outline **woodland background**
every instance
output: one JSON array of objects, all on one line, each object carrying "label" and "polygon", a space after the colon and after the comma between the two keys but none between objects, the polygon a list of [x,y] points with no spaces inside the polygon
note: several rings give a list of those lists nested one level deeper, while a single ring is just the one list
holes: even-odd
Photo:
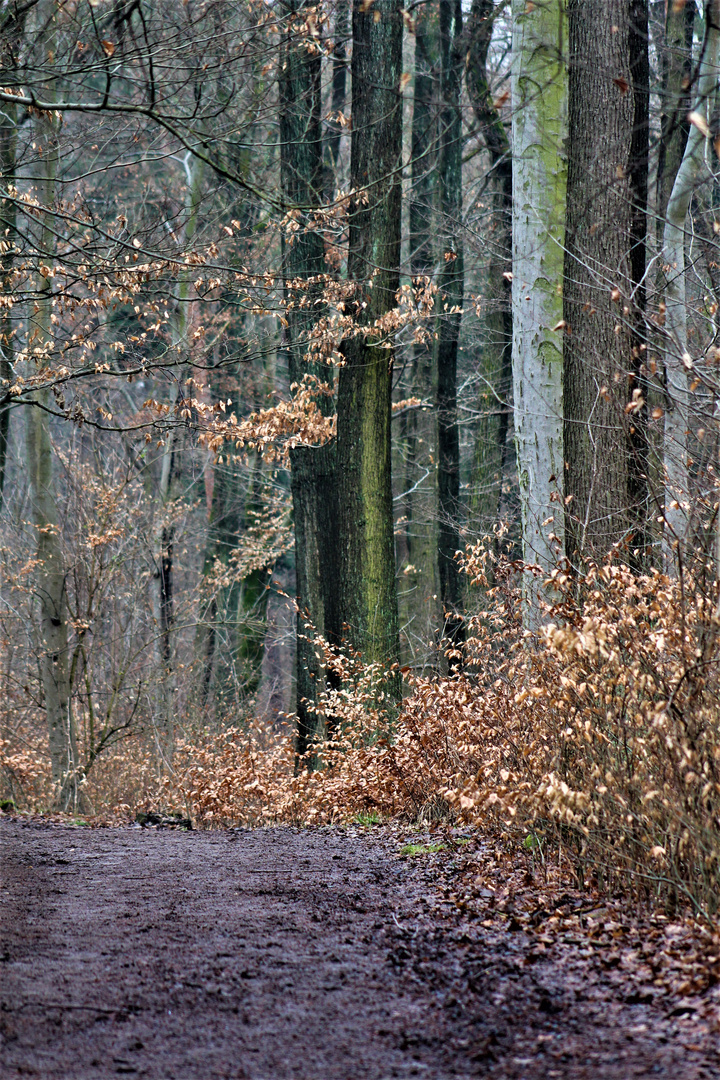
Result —
[{"label": "woodland background", "polygon": [[562,850],[578,878],[714,917],[720,868],[720,759],[718,693],[718,235],[720,231],[720,3],[670,0],[431,0],[402,7],[397,0],[262,0],[3,0],[0,4],[0,255],[0,472],[2,541],[0,779],[6,801],[87,814],[152,807],[179,810],[201,823],[394,815],[465,818],[517,837],[543,861]]}]

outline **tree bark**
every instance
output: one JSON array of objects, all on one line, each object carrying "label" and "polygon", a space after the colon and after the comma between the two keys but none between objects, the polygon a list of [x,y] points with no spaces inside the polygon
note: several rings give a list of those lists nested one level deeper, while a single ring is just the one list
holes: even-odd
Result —
[{"label": "tree bark", "polygon": [[[399,0],[378,0],[371,6],[354,0],[353,18],[351,187],[356,191],[350,214],[348,274],[357,287],[355,306],[357,322],[367,332],[346,339],[342,345],[345,362],[339,373],[337,443],[338,538],[340,567],[338,617],[350,643],[362,653],[366,661],[396,662],[399,650],[391,478],[391,379],[394,351],[392,332],[370,328],[393,308],[399,280],[401,201],[402,96],[400,90],[403,25]],[[388,685],[389,696],[399,696],[399,679]]]},{"label": "tree bark", "polygon": [[[281,183],[287,210],[294,214],[295,231],[283,239],[283,266],[288,360],[291,385],[301,384],[306,374],[325,381],[330,377],[326,366],[311,360],[309,337],[316,320],[323,314],[321,274],[325,271],[323,233],[311,228],[308,209],[321,205],[323,175],[321,113],[321,53],[307,49],[307,42],[299,31],[301,13],[312,11],[312,5],[294,2],[288,5],[289,16],[283,47],[280,80]],[[330,539],[334,533],[334,446],[300,447],[291,450],[291,479],[295,540],[297,621],[296,673],[297,749],[299,759],[324,738],[324,724],[316,706],[325,687],[325,668],[315,638],[332,636],[333,624],[329,616],[335,572],[330,569],[333,553]],[[337,14],[336,33],[340,35],[334,56],[333,109],[344,108],[345,55],[342,7]],[[329,147],[333,166],[338,161],[340,129],[331,128]],[[316,404],[327,415],[333,406],[330,396],[319,394]],[[306,764],[313,765],[313,757],[304,759]]]},{"label": "tree bark", "polygon": [[603,559],[614,545],[630,541],[633,533],[629,485],[629,457],[624,409],[628,401],[628,377],[631,366],[631,337],[628,316],[632,283],[631,260],[633,209],[631,178],[635,97],[631,67],[629,6],[625,0],[569,0],[569,148],[564,304],[566,327],[564,385],[564,452],[566,467],[565,491],[571,500],[566,518],[566,555],[576,567],[585,555]]},{"label": "tree bark", "polygon": [[460,460],[457,409],[457,365],[459,336],[464,294],[464,260],[462,230],[462,119],[460,103],[462,60],[459,44],[462,36],[462,10],[460,0],[439,0],[440,85],[441,96],[439,122],[438,199],[440,215],[440,244],[441,258],[437,301],[438,313],[435,358],[437,372],[438,474],[438,568],[444,620],[444,634],[453,649],[450,657],[464,640],[463,597],[459,567],[455,555],[460,547]]},{"label": "tree bark", "polygon": [[657,216],[662,240],[662,232],[667,206],[676,176],[683,158],[689,130],[687,115],[691,107],[692,91],[690,84],[692,69],[692,52],[694,25],[697,9],[695,0],[687,0],[682,6],[672,2],[666,3],[664,42],[660,54],[662,111],[661,120],[661,135],[658,150],[657,181]]},{"label": "tree bark", "polygon": [[[555,328],[562,318],[562,288],[566,168],[565,163],[566,95],[564,3],[560,0],[529,6],[522,0],[514,0],[512,85],[514,166],[513,171],[513,382],[515,434],[521,504],[524,561],[540,566],[544,575],[553,568],[562,550],[563,528],[562,500],[563,466],[562,388],[563,340],[561,332]],[[524,576],[524,622],[529,629],[536,629],[542,621],[543,588],[534,574],[527,570]]]},{"label": "tree bark", "polygon": [[[166,514],[171,497],[177,446],[177,430],[173,424],[168,431],[161,457],[158,489],[159,521],[156,531],[154,556],[155,562],[155,616],[157,628],[156,653],[159,673],[157,723],[158,750],[164,766],[171,766],[174,753],[175,731],[175,689],[172,640],[174,617],[173,579],[174,529]],[[183,271],[179,277],[173,324],[172,348],[177,357],[173,383],[171,416],[177,421],[177,412],[182,400],[182,384],[188,350],[189,300],[189,272]],[[191,247],[197,228],[205,166],[203,161],[188,153],[185,160],[187,179],[186,216],[184,230],[184,246],[187,251]]]},{"label": "tree bark", "polygon": [[484,317],[487,342],[483,347],[483,372],[486,385],[481,394],[480,412],[491,414],[481,421],[476,438],[472,516],[481,529],[491,528],[497,520],[501,505],[503,482],[509,466],[512,449],[508,442],[509,420],[512,408],[512,351],[513,329],[512,298],[512,154],[505,126],[492,98],[487,67],[488,50],[491,42],[495,15],[499,9],[494,0],[473,0],[467,30],[468,47],[466,73],[467,90],[489,157],[494,190],[494,210],[492,228],[492,248],[488,273],[488,299],[492,307]]},{"label": "tree bark", "polygon": [[632,534],[630,560],[638,569],[647,564],[650,552],[650,511],[648,473],[649,462],[648,425],[648,383],[644,376],[647,340],[646,323],[646,294],[645,277],[647,265],[650,83],[648,0],[630,0],[629,50],[634,112],[630,156],[630,190],[632,199],[630,269],[633,301],[631,305],[631,355],[627,402],[635,402],[637,407],[628,417],[628,447],[629,453],[628,494]]},{"label": "tree bark", "polygon": [[[14,347],[12,309],[9,303],[0,303],[0,510],[3,504],[9,442],[11,400],[6,388],[12,380]],[[3,199],[0,192],[0,291],[9,298],[11,294],[10,277],[15,259],[17,209],[14,199]],[[0,110],[0,183],[6,191],[15,180],[17,143],[18,108],[7,101]],[[4,18],[1,29],[0,64],[3,69],[3,82],[5,86],[15,85],[14,70],[17,63],[17,52],[22,40],[27,12],[20,15],[9,14]]]},{"label": "tree bark", "polygon": [[[40,667],[49,738],[49,747],[55,804],[62,811],[74,806],[78,797],[78,762],[70,695],[66,577],[61,541],[53,471],[53,453],[46,409],[49,404],[49,390],[39,389],[33,393],[26,421],[26,452],[33,521],[37,539],[36,555],[38,562],[36,589],[40,610]],[[58,120],[50,113],[40,113],[35,118],[35,140],[41,151],[37,164],[36,192],[40,209],[38,213],[36,295],[28,329],[37,368],[48,367],[53,345],[52,313],[53,307],[52,267],[55,251],[54,218],[58,161]],[[43,19],[47,14],[42,6],[38,12],[39,26],[45,28],[40,47],[52,57],[55,52],[55,42]],[[50,101],[54,99],[55,82],[51,76],[45,89]]]},{"label": "tree bark", "polygon": [[666,569],[671,572],[689,539],[690,506],[688,451],[689,404],[688,373],[694,363],[688,352],[685,255],[685,226],[692,196],[705,169],[712,110],[720,72],[720,0],[708,0],[705,5],[705,34],[693,113],[699,119],[691,128],[667,207],[664,234],[663,259],[666,275],[665,363],[666,401],[664,434],[665,511],[664,515],[663,556]]},{"label": "tree bark", "polygon": [[[406,586],[399,598],[401,617],[414,659],[435,661],[435,648],[429,648],[440,622],[440,614],[437,548],[438,476],[437,428],[435,409],[436,383],[434,348],[431,342],[419,341],[412,346],[410,386],[412,396],[427,404],[408,412],[404,431],[406,459],[403,484],[406,493],[401,503],[401,514],[405,519],[403,530]],[[433,278],[435,267],[433,236],[438,148],[437,100],[438,34],[437,4],[427,4],[418,8],[415,27],[414,81],[411,139],[411,181],[409,197],[409,238],[411,275],[413,279]]]}]

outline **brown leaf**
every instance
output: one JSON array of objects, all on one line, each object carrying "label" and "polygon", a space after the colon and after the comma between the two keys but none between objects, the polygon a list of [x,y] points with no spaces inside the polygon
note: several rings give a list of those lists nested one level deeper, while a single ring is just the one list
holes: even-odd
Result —
[{"label": "brown leaf", "polygon": [[618,77],[613,79],[613,82],[618,88],[623,95],[629,92],[630,86],[627,80],[623,77]]},{"label": "brown leaf", "polygon": [[101,40],[100,44],[101,44],[103,51],[108,58],[113,57],[116,48],[115,44],[110,41],[106,40]]}]

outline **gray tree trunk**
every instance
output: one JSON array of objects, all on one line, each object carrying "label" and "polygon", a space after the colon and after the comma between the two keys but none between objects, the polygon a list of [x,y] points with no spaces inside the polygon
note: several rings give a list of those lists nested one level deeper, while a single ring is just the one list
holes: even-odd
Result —
[{"label": "gray tree trunk", "polygon": [[[688,540],[690,485],[688,457],[689,399],[688,376],[694,362],[688,353],[685,254],[685,229],[691,198],[702,177],[711,175],[708,158],[715,153],[710,136],[711,113],[720,75],[720,0],[710,0],[705,5],[705,34],[691,126],[681,164],[676,176],[667,207],[664,232],[663,263],[666,269],[665,371],[666,383],[666,405],[664,431],[665,517],[663,537],[663,558],[667,570],[672,571]],[[718,166],[714,160],[712,170]]]},{"label": "gray tree trunk", "polygon": [[[546,576],[563,551],[563,431],[562,416],[563,334],[555,328],[562,318],[563,247],[564,241],[566,177],[565,152],[567,83],[566,77],[564,3],[560,0],[528,5],[522,0],[513,0],[512,119],[514,163],[513,170],[513,386],[515,435],[521,503],[524,560],[539,567]],[[543,581],[528,570],[524,577],[524,622],[534,630],[542,623]]]},{"label": "gray tree trunk", "polygon": [[567,324],[564,371],[564,444],[566,497],[571,497],[566,518],[566,555],[577,568],[586,556],[603,559],[615,544],[631,546],[634,533],[629,482],[631,459],[625,410],[628,400],[632,344],[630,313],[632,286],[631,262],[633,209],[631,182],[635,109],[631,55],[630,12],[627,0],[569,0],[569,152],[564,300],[564,317]]}]

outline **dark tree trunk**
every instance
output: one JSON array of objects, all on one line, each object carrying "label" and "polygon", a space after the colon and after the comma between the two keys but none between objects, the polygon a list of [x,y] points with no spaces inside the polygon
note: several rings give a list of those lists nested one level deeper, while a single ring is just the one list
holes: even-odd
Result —
[{"label": "dark tree trunk", "polygon": [[627,399],[631,341],[623,309],[632,288],[631,257],[633,209],[631,173],[635,111],[631,65],[629,7],[626,0],[569,0],[569,111],[567,221],[564,284],[564,316],[567,326],[564,359],[564,455],[566,464],[565,493],[571,497],[566,520],[566,553],[573,563],[587,554],[602,558],[614,544],[631,539],[632,527],[629,505],[629,459],[624,411]]},{"label": "dark tree trunk", "polygon": [[[300,384],[307,374],[326,381],[329,370],[308,360],[308,337],[317,318],[322,314],[320,277],[324,270],[324,250],[322,232],[308,228],[308,209],[320,205],[323,179],[321,109],[321,53],[309,51],[294,19],[312,5],[293,2],[288,5],[289,17],[283,45],[280,86],[281,181],[287,210],[295,209],[298,230],[283,242],[283,269],[287,324],[286,337],[291,384]],[[324,667],[314,641],[315,635],[331,636],[334,624],[329,618],[331,595],[337,578],[328,565],[333,553],[328,544],[335,531],[333,469],[335,447],[298,447],[291,452],[291,480],[295,536],[297,619],[296,677],[298,729],[297,750],[303,756],[323,735],[323,724],[315,706],[325,686]],[[345,52],[337,52],[333,92],[338,94],[337,108],[344,106]],[[327,414],[333,408],[330,397],[320,394],[317,399],[318,407]],[[339,151],[339,132],[329,140],[333,164]],[[345,49],[341,37],[335,49]]]},{"label": "dark tree trunk", "polygon": [[[491,394],[483,394],[484,409],[499,413],[490,423],[483,423],[478,433],[475,456],[475,482],[481,490],[474,498],[474,516],[481,527],[494,523],[500,510],[503,480],[509,467],[512,448],[508,441],[509,419],[512,408],[512,344],[513,326],[511,296],[512,244],[512,156],[507,132],[492,97],[487,70],[487,60],[495,16],[499,9],[494,0],[473,0],[467,30],[466,87],[489,156],[494,190],[493,252],[488,272],[488,299],[494,306],[485,319],[489,341],[486,350],[486,376],[493,383]],[[498,409],[497,397],[504,403]],[[484,496],[489,485],[493,489]]]},{"label": "dark tree trunk", "polygon": [[438,563],[441,599],[445,622],[445,637],[456,647],[464,640],[463,599],[459,567],[455,555],[460,546],[459,524],[460,512],[460,463],[457,409],[457,357],[464,288],[464,273],[462,227],[462,118],[460,104],[462,56],[459,44],[462,32],[462,12],[460,0],[439,0],[439,37],[441,57],[440,87],[441,91],[438,178],[442,260],[438,288],[438,316],[436,350],[437,381],[438,453],[439,460],[438,481]]},{"label": "dark tree trunk", "polygon": [[[351,187],[358,193],[351,208],[348,273],[357,286],[355,309],[358,324],[368,330],[343,342],[344,365],[339,373],[336,480],[338,497],[339,583],[338,617],[351,644],[369,661],[395,662],[399,655],[391,477],[391,378],[394,352],[392,331],[368,328],[394,307],[399,281],[401,206],[402,97],[400,90],[403,24],[399,0],[378,0],[371,6],[354,0],[353,14]],[[399,695],[399,679],[387,687],[391,696]]]}]

